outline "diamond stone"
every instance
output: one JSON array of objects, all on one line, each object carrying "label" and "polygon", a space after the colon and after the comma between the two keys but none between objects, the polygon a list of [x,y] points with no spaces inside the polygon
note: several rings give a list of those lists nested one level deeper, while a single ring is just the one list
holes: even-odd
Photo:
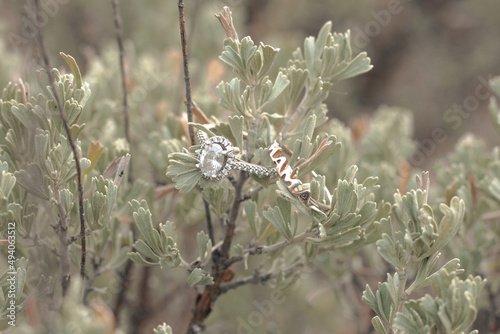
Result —
[{"label": "diamond stone", "polygon": [[199,160],[200,169],[204,176],[211,178],[217,178],[219,174],[225,166],[226,162],[226,157],[224,154],[224,148],[218,143],[212,143],[204,147],[202,152],[200,153]]}]

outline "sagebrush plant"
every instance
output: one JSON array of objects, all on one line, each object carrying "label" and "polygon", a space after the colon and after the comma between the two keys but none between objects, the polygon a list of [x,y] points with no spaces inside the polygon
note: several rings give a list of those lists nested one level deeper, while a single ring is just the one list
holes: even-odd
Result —
[{"label": "sagebrush plant", "polygon": [[[198,108],[198,120],[190,124],[168,108],[132,113],[131,142],[121,137],[117,120],[121,105],[113,86],[119,71],[116,52],[109,51],[92,63],[84,80],[72,58],[64,55],[72,74],[62,74],[54,68],[55,83],[79,153],[83,176],[88,262],[83,282],[78,277],[80,245],[75,164],[45,71],[38,71],[38,83],[9,84],[3,91],[0,104],[0,232],[8,245],[9,223],[15,222],[16,240],[15,257],[5,257],[7,266],[1,279],[2,320],[9,312],[9,272],[15,272],[17,327],[8,327],[11,333],[68,332],[95,333],[123,333],[135,327],[122,321],[115,327],[114,319],[121,312],[112,309],[120,288],[105,281],[117,280],[128,258],[140,266],[160,268],[154,274],[157,280],[165,280],[173,269],[181,272],[185,283],[197,291],[186,330],[191,334],[203,330],[219,296],[247,284],[262,284],[284,292],[300,278],[302,268],[315,265],[339,292],[340,303],[349,303],[350,296],[341,292],[340,278],[352,276],[352,264],[339,265],[338,258],[359,258],[381,266],[386,280],[354,297],[361,299],[377,314],[371,321],[377,333],[466,333],[479,313],[477,299],[486,282],[477,273],[493,278],[491,291],[498,291],[498,278],[487,264],[491,253],[497,252],[498,228],[483,226],[488,221],[497,221],[500,201],[500,159],[497,148],[488,153],[484,143],[470,135],[460,142],[447,161],[436,167],[436,182],[431,182],[428,172],[412,171],[417,176],[414,184],[403,174],[401,162],[409,159],[413,151],[411,111],[382,105],[372,118],[369,129],[355,140],[349,128],[334,118],[329,118],[325,101],[334,84],[368,72],[372,66],[365,52],[356,53],[351,46],[350,33],[331,33],[332,24],[328,21],[315,37],[308,37],[282,68],[276,69],[277,48],[262,43],[256,44],[249,36],[240,39],[232,26],[230,12],[226,9],[218,16],[227,34],[220,58],[233,72],[235,77],[216,86],[218,101],[203,97],[208,117]],[[224,136],[238,149],[238,159],[268,167],[274,166],[268,149],[276,139],[295,175],[318,205],[309,206],[291,193],[282,178],[235,171],[220,181],[206,180],[197,166],[200,145],[189,140],[185,126],[192,126],[211,136]],[[137,56],[129,79],[137,84],[129,92],[132,111],[143,101],[133,99],[135,88],[149,91],[150,98],[170,106],[178,103],[167,73],[157,59]],[[184,226],[196,226],[196,255],[178,234]],[[500,109],[493,96],[489,108],[500,130]],[[127,182],[122,179],[129,163],[134,164],[135,179]],[[172,333],[166,323],[157,326],[154,333]],[[500,95],[500,79],[490,81],[493,89]],[[231,333],[241,329],[230,321]],[[132,317],[137,309],[123,310]],[[323,328],[324,332],[335,332],[335,328]],[[385,262],[373,254],[374,248]],[[343,319],[336,319],[341,329]],[[266,329],[250,328],[260,333]]]}]

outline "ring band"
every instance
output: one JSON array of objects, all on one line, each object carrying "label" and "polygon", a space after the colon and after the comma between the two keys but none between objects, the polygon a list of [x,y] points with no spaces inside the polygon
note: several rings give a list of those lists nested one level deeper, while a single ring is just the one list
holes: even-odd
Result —
[{"label": "ring band", "polygon": [[229,140],[221,136],[216,136],[209,138],[207,138],[205,133],[198,129],[197,136],[201,146],[198,156],[198,162],[196,166],[202,173],[203,177],[208,180],[217,181],[227,176],[231,170],[238,170],[264,176],[268,176],[277,175],[276,168],[270,168],[257,165],[235,158],[234,149]]}]

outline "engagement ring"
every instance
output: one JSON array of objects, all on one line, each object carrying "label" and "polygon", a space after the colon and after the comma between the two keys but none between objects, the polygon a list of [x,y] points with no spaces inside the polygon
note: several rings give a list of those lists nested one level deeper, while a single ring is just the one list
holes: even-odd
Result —
[{"label": "engagement ring", "polygon": [[202,173],[203,177],[208,180],[217,181],[227,176],[231,170],[238,170],[265,176],[277,175],[276,168],[270,168],[264,167],[250,163],[244,161],[236,158],[233,147],[229,140],[221,136],[215,136],[208,139],[203,131],[199,130],[197,134],[201,147],[198,156],[198,162],[196,166]]}]

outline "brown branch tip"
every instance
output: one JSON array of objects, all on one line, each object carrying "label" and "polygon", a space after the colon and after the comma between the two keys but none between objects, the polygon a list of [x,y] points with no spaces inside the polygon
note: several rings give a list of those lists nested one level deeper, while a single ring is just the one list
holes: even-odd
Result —
[{"label": "brown branch tip", "polygon": [[222,12],[219,14],[215,14],[215,15],[220,22],[228,38],[230,38],[236,41],[239,41],[238,36],[236,31],[233,25],[232,17],[232,13],[229,8],[230,7],[224,6]]}]

